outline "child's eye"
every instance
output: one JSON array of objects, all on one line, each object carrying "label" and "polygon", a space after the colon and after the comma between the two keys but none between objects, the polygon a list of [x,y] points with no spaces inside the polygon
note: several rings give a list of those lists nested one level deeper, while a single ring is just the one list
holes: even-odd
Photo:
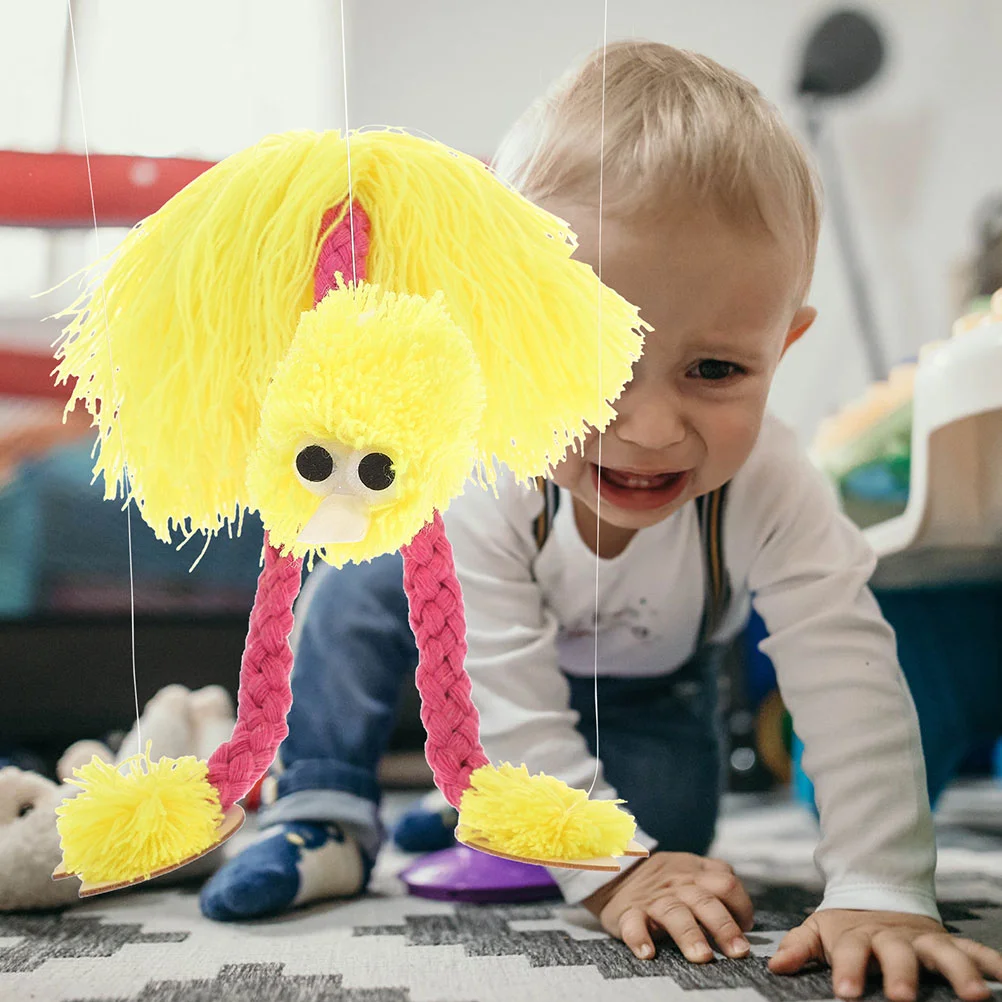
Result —
[{"label": "child's eye", "polygon": [[687,373],[689,377],[712,381],[721,381],[735,375],[740,374],[743,370],[737,364],[715,359],[704,359],[692,366]]}]

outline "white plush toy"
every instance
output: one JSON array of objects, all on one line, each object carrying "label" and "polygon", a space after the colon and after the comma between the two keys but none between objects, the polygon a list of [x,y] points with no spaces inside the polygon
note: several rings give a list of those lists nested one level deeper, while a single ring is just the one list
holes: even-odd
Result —
[{"label": "white plush toy", "polygon": [[[79,880],[73,877],[54,882],[50,876],[62,858],[54,811],[63,799],[76,793],[76,787],[66,783],[74,769],[90,761],[94,755],[106,761],[118,763],[138,751],[138,732],[135,726],[122,742],[117,758],[105,745],[95,741],[79,741],[68,749],[58,763],[57,774],[63,782],[56,783],[39,774],[12,767],[0,769],[0,911],[42,910],[78,902]],[[220,686],[210,686],[193,692],[180,685],[170,685],[159,691],[147,704],[138,725],[144,746],[151,741],[151,758],[193,755],[204,760],[232,733],[235,717],[231,696]],[[211,853],[194,863],[162,878],[185,879],[205,875],[220,864],[220,853]]]}]

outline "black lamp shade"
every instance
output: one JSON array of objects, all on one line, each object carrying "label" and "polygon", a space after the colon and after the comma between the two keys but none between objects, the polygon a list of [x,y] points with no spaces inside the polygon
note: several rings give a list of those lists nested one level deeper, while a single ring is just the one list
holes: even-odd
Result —
[{"label": "black lamp shade", "polygon": [[885,52],[882,34],[872,19],[858,11],[842,10],[832,14],[819,24],[809,38],[804,53],[801,77],[798,89],[799,94],[826,98],[842,96],[855,92],[871,81],[881,69]]}]

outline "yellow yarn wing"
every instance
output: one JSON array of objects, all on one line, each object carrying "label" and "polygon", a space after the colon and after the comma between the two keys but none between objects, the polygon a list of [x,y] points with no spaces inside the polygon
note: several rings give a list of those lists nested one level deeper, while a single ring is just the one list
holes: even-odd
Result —
[{"label": "yellow yarn wing", "polygon": [[[248,464],[255,450],[267,387],[296,334],[302,312],[310,309],[324,213],[348,198],[346,142],[337,132],[296,132],[274,136],[228,158],[195,180],[131,233],[72,309],[58,352],[60,379],[76,378],[72,402],[82,401],[95,419],[101,443],[94,473],[103,476],[108,498],[120,492],[127,465],[130,492],[159,538],[168,539],[172,528],[213,533],[254,507],[248,488]],[[589,425],[603,428],[643,346],[638,310],[599,282],[590,268],[571,259],[575,241],[564,224],[504,186],[478,161],[437,143],[388,129],[351,135],[352,190],[373,224],[366,277],[387,291],[431,297],[441,291],[450,320],[470,339],[483,378],[487,402],[475,434],[475,454],[493,481],[493,457],[509,465],[522,480],[545,471]],[[413,399],[414,408],[439,409],[438,400]]]},{"label": "yellow yarn wing", "polygon": [[[373,222],[368,277],[389,289],[404,289],[426,295],[441,289],[453,319],[470,337],[483,371],[487,395],[483,421],[477,437],[478,457],[487,481],[494,482],[494,458],[510,467],[519,479],[527,481],[561,459],[568,446],[585,435],[588,425],[603,429],[615,415],[611,404],[631,377],[633,365],[642,350],[642,324],[637,309],[599,281],[590,267],[571,258],[577,241],[564,222],[538,208],[499,181],[477,159],[402,133],[368,132],[352,139],[352,165],[356,191]],[[395,186],[403,197],[384,197]]]}]

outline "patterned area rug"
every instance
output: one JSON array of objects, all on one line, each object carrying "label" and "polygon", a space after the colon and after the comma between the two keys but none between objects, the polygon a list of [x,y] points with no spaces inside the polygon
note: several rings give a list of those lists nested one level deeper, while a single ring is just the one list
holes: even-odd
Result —
[{"label": "patterned area rug", "polygon": [[[674,948],[664,945],[653,962],[639,962],[619,943],[606,936],[584,910],[553,905],[463,906],[406,897],[394,876],[406,858],[388,853],[380,860],[372,893],[358,900],[323,905],[276,920],[239,925],[213,924],[200,917],[195,889],[156,889],[98,898],[60,914],[0,915],[0,999],[4,1002],[454,1002],[590,1002],[663,1002],[699,992],[690,1002],[807,1002],[832,998],[828,972],[817,971],[786,979],[769,975],[765,964],[786,930],[803,920],[820,898],[811,858],[817,834],[810,818],[791,804],[741,801],[729,804],[714,853],[734,862],[758,905],[752,956],[740,962],[722,959],[705,966],[688,965]],[[940,857],[939,887],[945,921],[958,932],[1002,948],[1002,804],[994,790],[963,791],[949,799],[939,817]],[[930,979],[919,998],[938,1001],[953,997],[944,986]],[[875,983],[869,997],[880,997]]]}]

